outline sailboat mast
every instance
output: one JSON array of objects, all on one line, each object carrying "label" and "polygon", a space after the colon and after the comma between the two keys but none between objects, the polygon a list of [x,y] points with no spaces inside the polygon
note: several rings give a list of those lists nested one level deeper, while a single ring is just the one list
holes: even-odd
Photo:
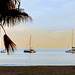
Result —
[{"label": "sailboat mast", "polygon": [[29,45],[29,50],[31,47],[31,34],[30,36]]},{"label": "sailboat mast", "polygon": [[72,31],[72,48],[73,46],[73,29]]}]

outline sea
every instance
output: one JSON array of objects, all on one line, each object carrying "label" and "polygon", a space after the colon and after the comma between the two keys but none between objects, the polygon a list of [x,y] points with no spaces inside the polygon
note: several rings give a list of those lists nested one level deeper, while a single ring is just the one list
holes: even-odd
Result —
[{"label": "sea", "polygon": [[7,53],[0,53],[0,66],[66,66],[64,65],[69,66],[69,65],[72,66],[70,65],[74,66],[75,64],[75,54],[73,53],[68,53],[64,52],[68,49],[35,49],[36,53],[24,53],[24,49],[19,49],[15,50],[15,52],[8,55]]}]

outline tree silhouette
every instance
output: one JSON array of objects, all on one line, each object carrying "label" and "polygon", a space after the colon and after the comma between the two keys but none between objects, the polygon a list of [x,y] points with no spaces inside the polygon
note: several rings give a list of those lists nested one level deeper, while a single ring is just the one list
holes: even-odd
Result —
[{"label": "tree silhouette", "polygon": [[24,11],[24,10],[20,8],[20,1],[18,0],[0,0],[0,21],[2,24],[3,25],[15,25],[16,22],[21,22],[31,20],[33,19],[25,12]]},{"label": "tree silhouette", "polygon": [[4,25],[8,26],[12,26],[10,25],[14,26],[16,22],[22,22],[31,20],[32,22],[32,18],[25,12],[24,11],[24,10],[20,8],[20,0],[0,0],[0,24],[2,27],[5,33],[4,38],[4,44],[8,54],[9,52],[9,51],[11,48],[13,52],[15,50],[13,49],[17,46],[16,45],[7,35],[3,27]]}]

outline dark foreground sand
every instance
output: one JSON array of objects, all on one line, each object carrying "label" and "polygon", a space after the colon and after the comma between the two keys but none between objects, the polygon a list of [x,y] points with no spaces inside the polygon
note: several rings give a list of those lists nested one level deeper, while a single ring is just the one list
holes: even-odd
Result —
[{"label": "dark foreground sand", "polygon": [[16,66],[18,67],[14,66],[12,67],[10,66],[0,66],[0,75],[75,75],[75,66]]}]

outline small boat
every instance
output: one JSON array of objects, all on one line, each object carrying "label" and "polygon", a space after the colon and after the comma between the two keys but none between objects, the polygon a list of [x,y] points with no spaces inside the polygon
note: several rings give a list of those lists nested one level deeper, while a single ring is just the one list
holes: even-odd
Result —
[{"label": "small boat", "polygon": [[4,50],[0,51],[0,53],[7,53],[5,52],[7,51]]},{"label": "small boat", "polygon": [[24,50],[25,53],[36,53],[36,51],[32,50]]},{"label": "small boat", "polygon": [[64,51],[67,53],[75,53],[75,47],[73,45],[73,29],[72,32],[72,48],[70,50]]},{"label": "small boat", "polygon": [[30,34],[29,45],[29,49],[25,49],[24,52],[25,53],[36,53],[36,51],[34,51],[34,50],[31,46],[31,36]]}]

